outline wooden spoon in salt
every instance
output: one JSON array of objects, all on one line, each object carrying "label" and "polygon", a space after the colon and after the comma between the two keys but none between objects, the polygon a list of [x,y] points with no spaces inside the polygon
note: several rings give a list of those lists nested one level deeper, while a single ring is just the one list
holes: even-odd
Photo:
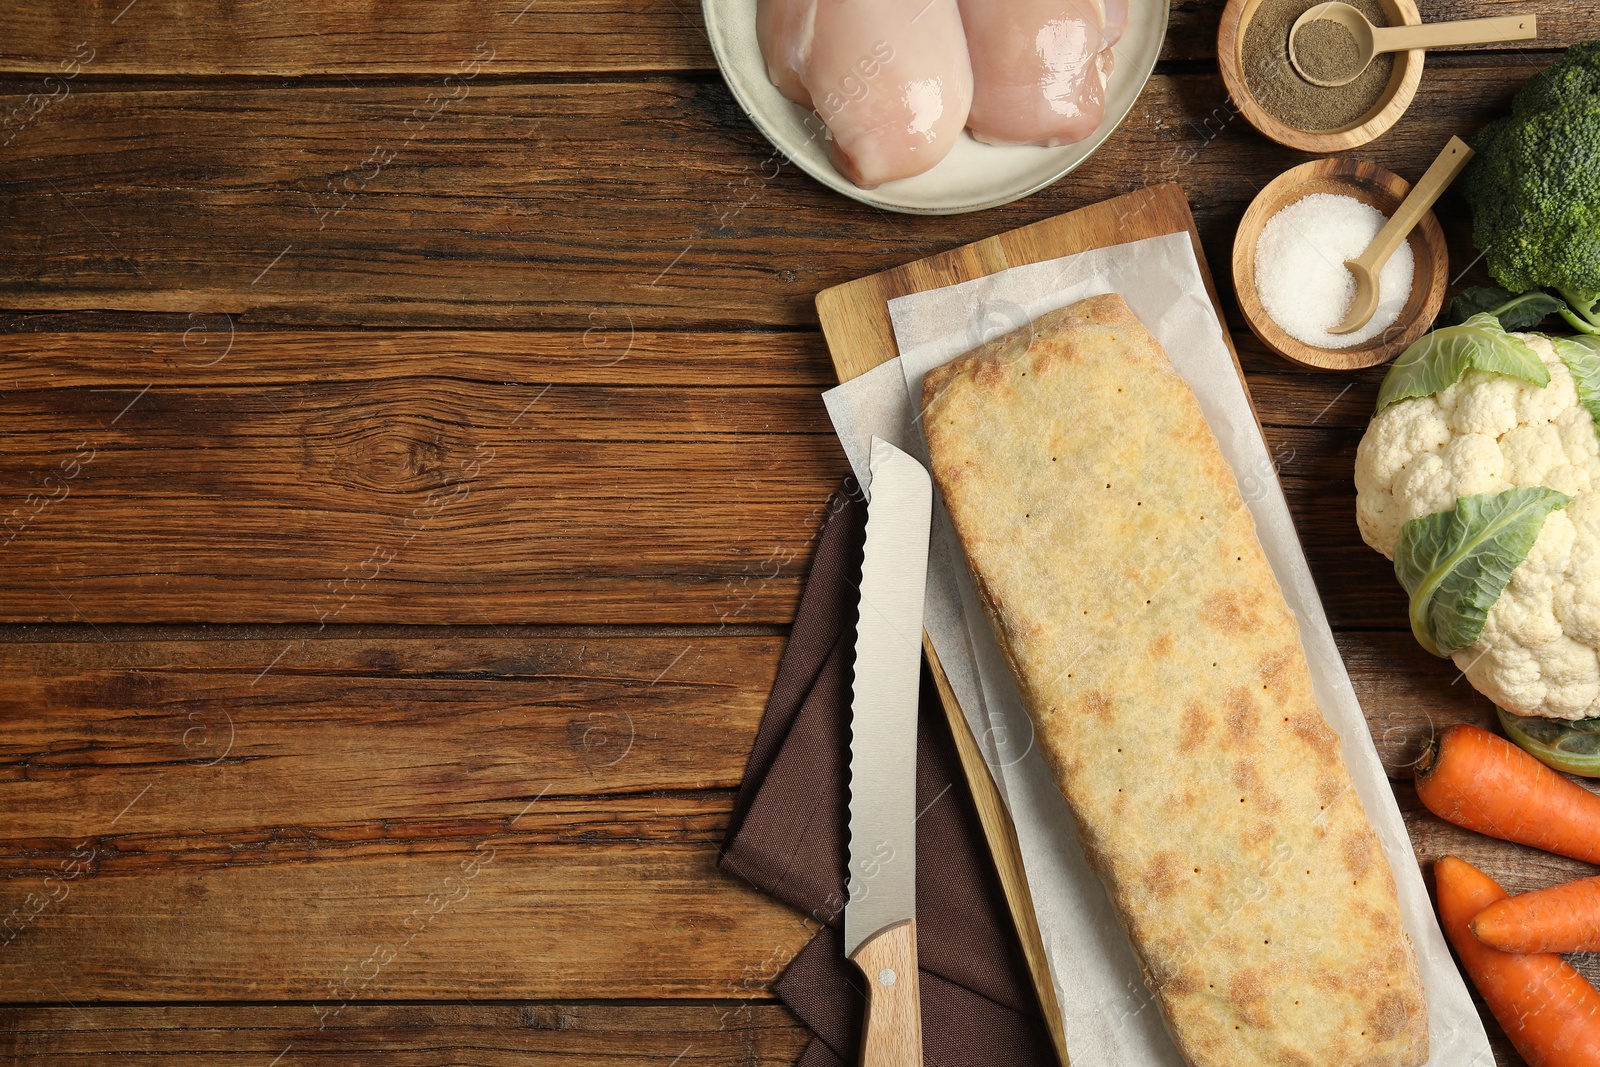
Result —
[{"label": "wooden spoon in salt", "polygon": [[1454,136],[1405,198],[1397,210],[1357,259],[1345,261],[1345,266],[1356,280],[1356,293],[1343,322],[1328,331],[1333,334],[1346,334],[1359,329],[1370,321],[1379,303],[1378,277],[1388,259],[1444,191],[1451,184],[1474,154],[1472,149],[1458,137]]}]

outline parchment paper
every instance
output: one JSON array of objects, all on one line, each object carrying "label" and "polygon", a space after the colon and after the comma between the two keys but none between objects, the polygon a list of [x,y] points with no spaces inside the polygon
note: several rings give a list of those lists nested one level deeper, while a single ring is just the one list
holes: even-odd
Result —
[{"label": "parchment paper", "polygon": [[[1405,827],[1324,614],[1277,478],[1277,466],[1293,466],[1293,452],[1271,457],[1259,432],[1205,288],[1186,231],[1003,271],[971,282],[894,299],[888,306],[901,356],[823,395],[825,404],[857,475],[866,486],[869,439],[875,433],[928,462],[914,404],[926,371],[1050,311],[1093,295],[1118,292],[1157,339],[1194,392],[1239,482],[1274,573],[1297,620],[1313,676],[1315,697],[1339,737],[1354,783],[1393,868],[1406,928],[1416,948],[1430,1010],[1431,1067],[1494,1067],[1487,1036],[1438,926]],[[1013,818],[1064,1021],[1072,1067],[1183,1067],[1101,884],[1084,860],[1068,810],[1033,742],[1032,729],[982,610],[944,508],[937,501],[929,568],[926,627]]]}]

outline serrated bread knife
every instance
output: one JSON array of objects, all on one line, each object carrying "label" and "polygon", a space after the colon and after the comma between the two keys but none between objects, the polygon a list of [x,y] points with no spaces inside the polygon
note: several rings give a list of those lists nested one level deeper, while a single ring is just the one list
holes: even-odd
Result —
[{"label": "serrated bread knife", "polygon": [[845,909],[844,952],[864,973],[869,988],[861,1067],[922,1067],[922,1052],[915,928],[915,786],[917,719],[925,585],[932,502],[930,475],[916,459],[876,436],[871,443],[868,511],[855,651],[849,777],[849,894]]}]

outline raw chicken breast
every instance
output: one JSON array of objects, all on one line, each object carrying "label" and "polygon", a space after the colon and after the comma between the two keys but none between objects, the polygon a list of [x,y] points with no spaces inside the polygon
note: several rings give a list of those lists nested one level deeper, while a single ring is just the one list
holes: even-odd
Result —
[{"label": "raw chicken breast", "polygon": [[1112,65],[1111,43],[1119,36],[1127,14],[1124,0],[1083,0],[960,0],[960,10],[966,27],[976,87],[969,122],[973,136],[988,143],[1054,146],[1079,141],[1091,135],[1103,120],[1106,84]]},{"label": "raw chicken breast", "polygon": [[833,164],[852,182],[865,188],[926,172],[946,156],[958,139],[967,120],[973,92],[972,71],[957,0],[759,0],[757,18],[758,35],[771,79],[789,99],[812,109],[831,134]]},{"label": "raw chicken breast", "polygon": [[770,79],[788,99],[808,109],[812,108],[811,97],[800,76],[811,48],[815,0],[757,0],[757,36]]},{"label": "raw chicken breast", "polygon": [[1126,27],[1128,10],[1128,0],[1103,0],[1103,35],[1106,47],[1116,45]]}]

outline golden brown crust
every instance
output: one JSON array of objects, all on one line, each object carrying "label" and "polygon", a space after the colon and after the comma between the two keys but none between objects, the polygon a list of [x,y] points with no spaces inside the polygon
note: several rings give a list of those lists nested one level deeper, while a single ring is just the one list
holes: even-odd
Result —
[{"label": "golden brown crust", "polygon": [[1402,929],[1393,875],[1354,790],[1334,735],[1316,704],[1299,632],[1257,539],[1252,518],[1194,396],[1120,297],[1103,295],[1054,312],[927,375],[923,424],[938,485],[969,560],[1002,649],[1015,672],[1043,754],[1075,817],[1086,853],[1106,883],[1181,1052],[1196,1067],[1323,1064],[1412,1067],[1428,1059],[1426,1004],[1412,948]]}]

